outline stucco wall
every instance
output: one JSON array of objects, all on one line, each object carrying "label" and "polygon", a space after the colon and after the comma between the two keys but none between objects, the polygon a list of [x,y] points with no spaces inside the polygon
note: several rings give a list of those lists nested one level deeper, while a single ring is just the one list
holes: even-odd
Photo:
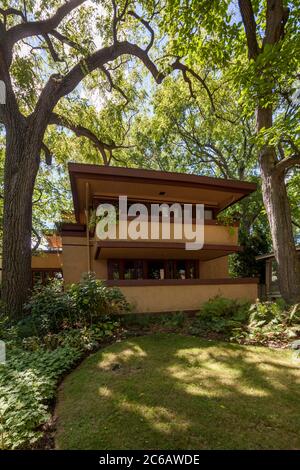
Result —
[{"label": "stucco wall", "polygon": [[199,277],[203,279],[229,278],[228,267],[228,256],[224,256],[213,260],[207,261],[200,261],[199,266]]},{"label": "stucco wall", "polygon": [[217,295],[221,295],[227,298],[238,299],[243,299],[253,301],[257,298],[257,283],[246,284],[242,284],[200,285],[164,286],[122,286],[120,288],[127,299],[133,305],[134,311],[138,313],[157,312],[163,312],[183,310],[197,310],[204,302]]},{"label": "stucco wall", "polygon": [[[79,281],[82,274],[88,271],[88,251],[85,237],[63,237],[63,269],[64,281],[66,285]],[[102,279],[107,279],[107,264],[106,260],[94,260],[95,247],[91,240],[91,244],[89,248],[90,254],[91,271],[96,273],[97,278]]]},{"label": "stucco wall", "polygon": [[[168,224],[159,222],[142,222],[138,230],[139,230],[144,234],[146,238],[140,241],[146,242],[147,241],[151,242],[155,241],[168,242],[176,240],[177,241],[186,242],[190,240],[185,236],[185,232],[181,224],[174,224],[172,221],[169,226],[169,231],[167,230]],[[238,227],[236,226],[231,227],[222,225],[208,223],[204,225],[204,244],[220,244],[234,246],[238,244]],[[109,231],[111,239],[119,240],[119,228],[118,224]],[[128,222],[128,227],[129,241],[132,232],[130,230],[130,225],[136,223],[132,221],[133,222]],[[196,224],[186,225],[195,232]],[[176,234],[177,233],[175,227],[177,226],[178,234],[175,238],[174,229]],[[163,237],[163,229],[164,225],[166,231]],[[155,238],[154,233],[157,233],[157,238]],[[153,231],[151,231],[151,225]]]},{"label": "stucco wall", "polygon": [[32,268],[37,269],[39,268],[44,269],[56,269],[54,268],[62,269],[63,266],[62,253],[56,252],[52,252],[54,253],[42,253],[37,255],[33,255],[31,264]]}]

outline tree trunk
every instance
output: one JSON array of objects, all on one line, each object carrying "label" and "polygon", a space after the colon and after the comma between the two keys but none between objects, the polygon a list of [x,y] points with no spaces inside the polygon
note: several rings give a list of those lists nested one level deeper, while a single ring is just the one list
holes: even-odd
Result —
[{"label": "tree trunk", "polygon": [[39,145],[34,136],[33,130],[26,121],[17,120],[7,128],[6,141],[6,155],[4,173],[4,203],[3,226],[3,266],[2,289],[2,298],[6,306],[7,312],[12,319],[19,318],[22,314],[23,305],[28,296],[31,285],[31,242],[32,220],[32,199],[35,181],[39,166]]},{"label": "tree trunk", "polygon": [[278,276],[280,291],[283,298],[288,302],[300,302],[300,261],[296,251],[292,228],[291,216],[287,193],[283,174],[278,174],[275,172],[271,174],[262,167],[262,189],[264,202],[267,213],[271,231],[274,252],[278,267]]},{"label": "tree trunk", "polygon": [[[300,261],[296,251],[292,227],[292,220],[285,182],[285,173],[279,171],[276,167],[277,160],[275,148],[271,146],[266,146],[261,149],[260,158],[260,163],[262,183],[262,191],[264,203],[270,226],[271,233],[274,252],[278,267],[278,276],[280,292],[283,298],[288,302],[296,302],[300,301]],[[258,108],[257,113],[257,127],[259,132],[262,128],[269,129],[272,125],[272,108]]]}]

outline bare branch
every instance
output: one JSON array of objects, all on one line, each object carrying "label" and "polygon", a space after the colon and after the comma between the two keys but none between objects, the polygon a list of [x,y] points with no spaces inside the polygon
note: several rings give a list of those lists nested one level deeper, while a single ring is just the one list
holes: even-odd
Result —
[{"label": "bare branch", "polygon": [[46,164],[50,166],[52,163],[52,154],[46,144],[43,141],[42,146],[42,151],[43,151],[45,156],[45,160]]},{"label": "bare branch", "polygon": [[[211,106],[213,111],[215,111],[215,107],[212,93],[211,92],[204,79],[201,78],[199,74],[196,73],[196,72],[180,62],[179,58],[178,57],[172,65],[173,70],[181,70],[183,75],[183,77],[188,83],[191,91],[192,86],[190,80],[187,75],[187,72],[191,74],[196,80],[200,82],[204,89],[205,89],[210,100]],[[192,92],[191,92],[193,97],[193,90]]]},{"label": "bare branch", "polygon": [[42,237],[41,237],[37,231],[37,230],[34,229],[34,227],[32,227],[32,231],[37,239],[37,240],[33,248],[32,247],[32,251],[36,251],[39,246],[41,242]]},{"label": "bare branch", "polygon": [[81,46],[72,40],[68,38],[59,32],[55,30],[53,30],[49,32],[49,35],[51,35],[61,42],[75,49],[84,54],[86,53],[85,49]]},{"label": "bare branch", "polygon": [[59,58],[59,56],[56,51],[53,45],[51,40],[50,39],[48,34],[43,34],[43,38],[44,38],[48,46],[49,51],[55,63],[56,62],[60,62],[63,60]]},{"label": "bare branch", "polygon": [[119,86],[114,83],[110,73],[103,65],[102,67],[101,65],[100,70],[102,70],[108,80],[110,87],[110,92],[113,88],[114,89],[120,93],[125,100],[125,105],[127,105],[129,101],[129,100],[125,93]]},{"label": "bare branch", "polygon": [[148,30],[150,33],[150,41],[148,45],[145,50],[146,51],[148,52],[151,48],[153,46],[155,34],[154,35],[154,31],[149,22],[144,19],[135,12],[133,11],[128,11],[128,14],[139,20]]}]

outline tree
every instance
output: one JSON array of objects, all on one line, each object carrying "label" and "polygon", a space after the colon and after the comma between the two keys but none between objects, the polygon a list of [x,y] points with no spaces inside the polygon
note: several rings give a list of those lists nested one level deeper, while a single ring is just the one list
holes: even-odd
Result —
[{"label": "tree", "polygon": [[[160,13],[157,3],[153,1],[134,2],[129,0],[106,2],[85,6],[85,0],[70,0],[64,3],[59,0],[37,4],[29,2],[4,2],[0,12],[0,79],[6,86],[6,104],[0,104],[0,122],[4,124],[6,136],[6,151],[4,172],[3,255],[3,273],[2,296],[11,317],[21,315],[22,307],[30,287],[32,216],[32,198],[36,177],[40,164],[41,151],[49,159],[50,155],[44,143],[45,132],[50,124],[68,127],[78,135],[89,137],[102,153],[104,162],[114,143],[108,144],[99,140],[98,136],[79,125],[72,125],[66,117],[57,114],[56,109],[66,96],[70,95],[83,80],[87,82],[98,74],[125,97],[121,87],[114,80],[113,74],[125,61],[134,58],[142,64],[157,83],[161,83],[166,76],[174,70],[180,70],[187,82],[192,71],[178,60],[163,54],[160,71],[150,55],[150,50],[154,50],[155,32],[151,24]],[[23,60],[21,44],[35,53],[30,60]],[[142,46],[130,41],[134,38],[140,39]],[[95,47],[95,37],[100,47]],[[204,87],[205,81],[198,77]],[[147,33],[149,40],[141,29]]]},{"label": "tree", "polygon": [[[233,218],[239,220],[239,242],[244,248],[243,252],[233,255],[230,259],[231,274],[235,276],[248,277],[259,275],[262,279],[263,266],[256,261],[255,257],[271,250],[270,236],[260,188],[257,163],[252,136],[254,129],[254,117],[243,117],[237,94],[233,87],[224,87],[221,79],[207,82],[213,92],[215,106],[219,109],[219,114],[211,112],[211,103],[208,95],[204,94],[198,83],[193,83],[193,97],[180,76],[167,78],[160,87],[155,89],[148,107],[137,115],[130,132],[130,141],[134,145],[130,152],[130,160],[138,166],[156,168],[166,171],[179,171],[217,177],[253,181],[258,183],[258,191],[220,215],[227,222]],[[293,209],[293,216],[296,222],[299,218]],[[295,183],[295,200],[299,192]],[[201,75],[205,75],[203,69]]]},{"label": "tree", "polygon": [[208,67],[216,77],[222,76],[224,81],[232,82],[240,96],[240,101],[245,116],[256,114],[256,130],[255,135],[256,153],[261,175],[263,199],[270,227],[274,252],[278,266],[280,290],[285,299],[292,302],[300,300],[300,261],[297,256],[293,234],[291,211],[286,187],[289,176],[300,162],[299,133],[299,102],[292,99],[296,88],[295,81],[299,72],[299,54],[300,50],[299,25],[300,6],[298,1],[268,0],[264,1],[252,0],[239,0],[237,4],[228,0],[214,1],[188,0],[184,2],[177,0],[169,0],[165,18],[165,25],[172,39],[171,50],[179,56],[187,55],[187,63],[191,62]]}]

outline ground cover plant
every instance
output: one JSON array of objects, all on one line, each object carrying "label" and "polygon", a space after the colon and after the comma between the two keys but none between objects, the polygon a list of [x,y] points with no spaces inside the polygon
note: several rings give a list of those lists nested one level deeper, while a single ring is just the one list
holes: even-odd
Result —
[{"label": "ground cover plant", "polygon": [[6,363],[0,365],[0,448],[5,449],[27,448],[39,444],[51,415],[51,407],[54,402],[58,383],[64,374],[89,352],[98,348],[107,341],[115,338],[119,328],[119,323],[112,315],[128,310],[129,306],[119,290],[106,287],[91,275],[64,291],[59,283],[55,282],[46,286],[40,286],[35,289],[25,309],[27,313],[23,320],[15,324],[9,324],[2,314],[0,337],[6,341],[7,357]]}]

